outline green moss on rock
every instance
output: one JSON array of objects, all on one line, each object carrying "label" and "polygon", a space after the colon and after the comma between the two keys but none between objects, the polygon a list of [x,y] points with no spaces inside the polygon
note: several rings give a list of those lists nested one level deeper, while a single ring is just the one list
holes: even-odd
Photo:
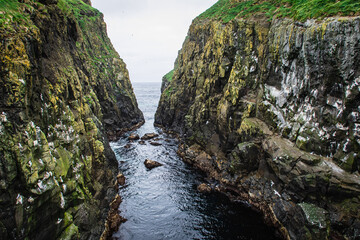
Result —
[{"label": "green moss on rock", "polygon": [[302,210],[305,215],[307,222],[308,228],[310,228],[313,233],[309,235],[311,236],[315,236],[314,235],[320,238],[326,238],[328,235],[328,222],[327,213],[324,209],[320,208],[315,205],[308,203],[301,203],[297,205],[300,206]]}]

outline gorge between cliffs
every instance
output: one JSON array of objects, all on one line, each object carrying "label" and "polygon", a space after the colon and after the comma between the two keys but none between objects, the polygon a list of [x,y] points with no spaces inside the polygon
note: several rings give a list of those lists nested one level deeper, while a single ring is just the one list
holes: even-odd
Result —
[{"label": "gorge between cliffs", "polygon": [[[356,0],[328,1],[271,0],[267,1],[221,0],[193,21],[172,70],[158,83],[131,83],[126,65],[112,45],[107,35],[103,14],[91,6],[90,0],[0,0],[0,239],[262,239],[309,239],[360,240],[360,5]],[[144,160],[155,160],[158,165],[146,166]]]}]

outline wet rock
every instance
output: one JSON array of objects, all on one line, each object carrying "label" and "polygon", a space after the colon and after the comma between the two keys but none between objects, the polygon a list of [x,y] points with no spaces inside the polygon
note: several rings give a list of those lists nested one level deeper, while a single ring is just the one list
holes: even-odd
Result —
[{"label": "wet rock", "polygon": [[211,187],[207,184],[205,183],[203,183],[197,186],[197,190],[202,193],[210,193],[212,191]]},{"label": "wet rock", "polygon": [[257,169],[259,165],[259,162],[261,158],[261,150],[259,146],[254,143],[244,142],[246,143],[241,143],[237,145],[237,146],[232,152],[230,156],[230,158],[231,164],[229,169],[233,174],[240,173],[248,173]]},{"label": "wet rock", "polygon": [[113,232],[113,233],[117,231],[118,231],[119,227],[121,224],[122,223],[126,222],[126,219],[121,216],[118,214],[111,214],[113,215],[109,216],[109,220],[111,223],[109,227],[110,227],[111,232]]},{"label": "wet rock", "polygon": [[122,186],[125,185],[125,180],[126,180],[124,175],[121,173],[120,172],[117,176],[117,183]]},{"label": "wet rock", "polygon": [[309,230],[313,232],[312,235],[317,237],[315,238],[320,239],[326,239],[328,226],[327,211],[313,204],[307,203],[302,203],[298,204],[305,215],[306,221],[306,225]]},{"label": "wet rock", "polygon": [[128,143],[130,144],[127,144],[123,147],[126,149],[127,149],[131,148],[132,144]]},{"label": "wet rock", "polygon": [[161,146],[162,144],[162,143],[151,141],[150,144],[154,146]]},{"label": "wet rock", "polygon": [[146,168],[151,169],[164,165],[160,163],[152,160],[146,159],[144,162],[144,163],[146,167]]},{"label": "wet rock", "polygon": [[140,138],[138,134],[131,134],[128,138],[129,141],[139,140]]},{"label": "wet rock", "polygon": [[138,142],[140,143],[138,144],[142,145],[146,145],[146,142],[142,140]]},{"label": "wet rock", "polygon": [[112,234],[117,231],[118,231],[119,227],[122,223],[126,222],[127,220],[121,216],[120,215],[119,207],[122,201],[121,196],[117,195],[110,205],[110,209],[105,225],[105,229],[100,239],[102,240],[106,240],[111,239]]},{"label": "wet rock", "polygon": [[112,209],[116,209],[116,211],[119,207],[122,201],[122,199],[120,195],[116,195],[116,196],[112,202],[110,204],[110,208]]},{"label": "wet rock", "polygon": [[158,137],[159,135],[155,133],[146,133],[145,135],[141,137],[141,140],[148,140]]}]

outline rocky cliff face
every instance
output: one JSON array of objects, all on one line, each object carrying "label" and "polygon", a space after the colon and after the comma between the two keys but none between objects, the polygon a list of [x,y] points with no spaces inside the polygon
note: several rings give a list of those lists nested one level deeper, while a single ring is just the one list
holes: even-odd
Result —
[{"label": "rocky cliff face", "polygon": [[125,65],[112,46],[107,36],[102,14],[90,6],[90,1],[73,0],[9,1],[0,2],[0,132],[0,239],[72,239],[76,238],[87,239],[100,238],[109,203],[114,195],[114,182],[118,169],[115,157],[109,146],[107,134],[112,136],[143,121],[143,116],[138,108]]},{"label": "rocky cliff face", "polygon": [[245,19],[238,18],[225,23],[219,20],[196,19],[191,26],[187,37],[176,61],[173,78],[163,91],[155,119],[156,124],[181,133],[185,141],[178,151],[184,160],[193,164],[221,183],[216,189],[246,200],[264,213],[266,221],[277,227],[284,239],[356,239],[360,237],[360,179],[359,174],[360,128],[360,63],[360,17],[335,17],[303,22],[280,18],[269,21],[261,15]]}]

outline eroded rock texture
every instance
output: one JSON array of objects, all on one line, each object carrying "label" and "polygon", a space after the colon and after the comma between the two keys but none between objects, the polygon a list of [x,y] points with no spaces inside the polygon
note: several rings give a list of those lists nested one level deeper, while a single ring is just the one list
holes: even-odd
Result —
[{"label": "eroded rock texture", "polygon": [[247,200],[264,213],[266,220],[278,228],[284,238],[299,239],[355,239],[360,237],[360,188],[359,165],[360,135],[360,48],[360,17],[337,17],[320,20],[309,20],[303,23],[285,19],[276,19],[270,22],[259,17],[251,19],[235,19],[225,24],[221,21],[197,18],[193,23],[175,64],[174,74],[170,83],[163,84],[164,88],[156,115],[156,124],[181,133],[185,140],[178,152],[185,160],[197,166],[222,183],[222,190]]},{"label": "eroded rock texture", "polygon": [[102,14],[90,6],[90,1],[70,0],[34,1],[25,0],[21,1],[3,1],[0,5],[1,18],[0,25],[0,190],[0,239],[75,239],[98,239],[102,232],[108,207],[115,193],[113,184],[118,170],[115,157],[108,144],[107,135],[114,136],[123,129],[131,127],[144,120],[142,114],[138,108],[125,65],[112,46],[107,36]]}]

